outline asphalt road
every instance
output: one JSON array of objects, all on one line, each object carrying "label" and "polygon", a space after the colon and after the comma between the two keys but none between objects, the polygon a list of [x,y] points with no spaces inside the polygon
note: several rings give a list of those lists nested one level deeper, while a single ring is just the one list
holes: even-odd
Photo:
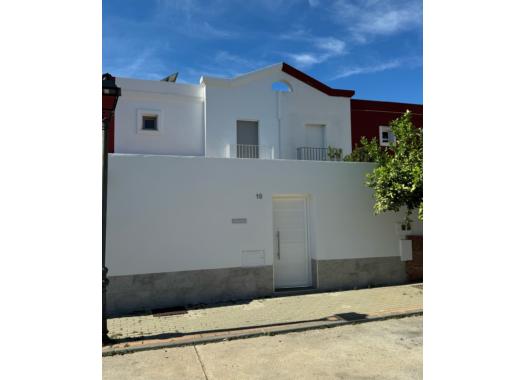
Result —
[{"label": "asphalt road", "polygon": [[124,379],[209,379],[389,379],[422,379],[422,317],[410,317],[333,328],[281,335],[238,340],[201,345],[150,351],[103,358],[103,380]]}]

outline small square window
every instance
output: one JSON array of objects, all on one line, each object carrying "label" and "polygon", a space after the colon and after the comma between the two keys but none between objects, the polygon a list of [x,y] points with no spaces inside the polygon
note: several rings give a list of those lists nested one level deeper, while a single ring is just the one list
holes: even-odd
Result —
[{"label": "small square window", "polygon": [[154,131],[158,130],[157,117],[156,115],[143,115],[142,118],[142,130]]},{"label": "small square window", "polygon": [[146,135],[157,136],[161,134],[163,130],[163,115],[162,110],[158,109],[137,109],[136,127],[136,133]]}]

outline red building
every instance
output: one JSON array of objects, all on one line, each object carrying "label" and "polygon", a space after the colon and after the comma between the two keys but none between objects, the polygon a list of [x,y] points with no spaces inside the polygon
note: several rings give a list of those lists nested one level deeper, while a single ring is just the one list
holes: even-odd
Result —
[{"label": "red building", "polygon": [[391,121],[401,116],[407,110],[412,111],[412,121],[416,127],[423,128],[423,105],[414,104],[352,99],[351,102],[351,118],[352,140],[352,147],[355,147],[363,136],[370,140],[375,136],[382,145],[386,145],[393,136],[388,126]]},{"label": "red building", "polygon": [[115,126],[114,114],[111,112],[103,111],[113,106],[112,102],[114,102],[114,100],[103,96],[102,104],[103,114],[103,118],[109,119],[108,128],[109,126],[108,133],[108,153],[114,153],[114,149],[115,143],[114,138],[115,134],[114,130]]}]

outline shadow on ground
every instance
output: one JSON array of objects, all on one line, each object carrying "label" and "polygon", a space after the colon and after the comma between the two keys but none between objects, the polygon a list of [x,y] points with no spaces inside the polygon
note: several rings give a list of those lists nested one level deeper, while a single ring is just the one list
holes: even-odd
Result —
[{"label": "shadow on ground", "polygon": [[168,339],[201,334],[213,334],[238,331],[259,329],[277,327],[298,325],[307,323],[320,322],[351,321],[356,321],[366,319],[368,315],[359,313],[350,312],[348,313],[338,314],[323,318],[317,319],[303,320],[290,322],[270,324],[256,325],[246,326],[234,328],[209,330],[194,331],[189,333],[166,333],[136,337],[124,338],[119,339],[118,337],[112,336],[113,344],[127,343],[132,342],[153,340]]}]

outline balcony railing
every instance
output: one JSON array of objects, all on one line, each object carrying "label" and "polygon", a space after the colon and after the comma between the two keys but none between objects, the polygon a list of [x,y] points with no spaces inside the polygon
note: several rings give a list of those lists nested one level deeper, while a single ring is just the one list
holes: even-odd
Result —
[{"label": "balcony railing", "polygon": [[327,154],[327,148],[305,147],[301,147],[297,148],[297,159],[300,160],[306,160],[325,161],[328,159]]},{"label": "balcony railing", "polygon": [[240,158],[263,159],[274,159],[274,150],[273,146],[254,145],[238,144],[229,144],[227,150],[227,156],[230,158]]}]

